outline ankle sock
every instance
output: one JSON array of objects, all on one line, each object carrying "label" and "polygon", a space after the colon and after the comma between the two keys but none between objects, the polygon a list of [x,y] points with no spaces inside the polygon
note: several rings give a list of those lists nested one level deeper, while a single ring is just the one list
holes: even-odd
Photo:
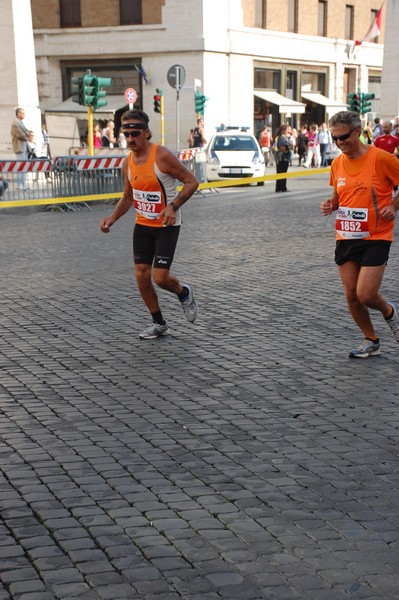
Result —
[{"label": "ankle sock", "polygon": [[182,291],[180,295],[178,295],[178,298],[180,302],[182,302],[188,299],[189,295],[189,291],[187,287],[183,286],[182,287]]},{"label": "ankle sock", "polygon": [[152,318],[154,323],[161,325],[165,325],[166,323],[166,322],[163,318],[161,311],[158,311],[154,313],[151,313]]}]

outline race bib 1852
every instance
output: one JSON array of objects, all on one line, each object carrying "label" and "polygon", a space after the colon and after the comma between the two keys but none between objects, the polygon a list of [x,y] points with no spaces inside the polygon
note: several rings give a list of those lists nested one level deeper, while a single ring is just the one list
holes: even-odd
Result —
[{"label": "race bib 1852", "polygon": [[368,222],[368,208],[357,208],[339,207],[337,212],[336,221],[336,231],[339,236],[346,239],[358,239],[370,237]]}]

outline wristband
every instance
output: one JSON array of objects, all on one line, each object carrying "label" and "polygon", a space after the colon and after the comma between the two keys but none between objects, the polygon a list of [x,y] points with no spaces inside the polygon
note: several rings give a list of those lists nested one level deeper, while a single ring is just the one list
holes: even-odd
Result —
[{"label": "wristband", "polygon": [[175,202],[170,202],[169,205],[173,208],[175,212],[177,211],[179,207],[178,207],[173,203]]}]

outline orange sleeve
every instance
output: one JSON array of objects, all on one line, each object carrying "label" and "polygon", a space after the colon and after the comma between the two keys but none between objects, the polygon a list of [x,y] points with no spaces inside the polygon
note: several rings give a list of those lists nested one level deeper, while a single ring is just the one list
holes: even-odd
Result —
[{"label": "orange sleeve", "polygon": [[377,156],[376,161],[376,169],[377,175],[381,183],[388,185],[392,184],[397,186],[399,183],[399,159],[394,155],[384,151],[380,151]]}]

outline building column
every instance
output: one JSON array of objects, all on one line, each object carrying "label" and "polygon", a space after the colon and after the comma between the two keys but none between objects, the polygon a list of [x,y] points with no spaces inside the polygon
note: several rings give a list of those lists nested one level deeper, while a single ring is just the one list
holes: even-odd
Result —
[{"label": "building column", "polygon": [[3,125],[0,135],[0,154],[4,156],[13,156],[10,135],[11,124],[15,117],[15,108],[19,106],[25,109],[26,116],[24,122],[28,128],[35,132],[36,141],[41,142],[41,114],[39,108],[39,104],[34,43],[30,0],[2,0],[2,16],[0,24],[0,52],[8,58],[4,63],[2,74],[2,84],[0,88],[0,118]]}]

